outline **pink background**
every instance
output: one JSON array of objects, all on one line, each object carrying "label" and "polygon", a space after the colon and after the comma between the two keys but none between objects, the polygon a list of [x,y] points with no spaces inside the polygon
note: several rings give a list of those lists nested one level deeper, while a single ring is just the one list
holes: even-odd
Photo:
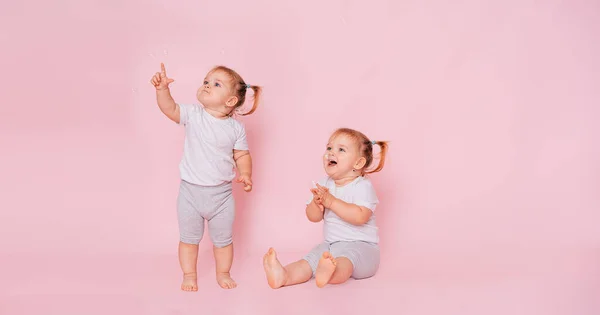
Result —
[{"label": "pink background", "polygon": [[[404,314],[596,314],[600,309],[600,199],[598,195],[600,179],[600,77],[599,2],[590,1],[369,1],[239,1],[28,1],[3,2],[0,17],[1,68],[0,89],[0,194],[0,314],[32,314],[41,309],[58,314],[128,309],[140,314],[181,314],[205,309],[199,301],[211,297],[212,308],[232,314],[267,313],[272,310],[255,302],[277,300],[276,311],[302,296],[315,302],[293,307],[300,314],[338,311],[342,300],[358,295],[350,309],[359,312],[393,307]],[[194,297],[177,291],[179,276],[176,254],[178,236],[175,210],[184,130],[161,115],[149,80],[162,61],[173,79],[172,92],[178,102],[195,102],[195,90],[210,67],[221,63],[236,69],[249,83],[264,86],[264,100],[255,114],[240,119],[246,124],[254,160],[254,191],[247,195],[237,186],[236,259],[234,270],[247,285],[225,294],[214,285],[209,238],[201,244],[200,268],[206,269],[203,292]],[[282,252],[284,263],[296,259],[321,240],[321,226],[306,221],[303,208],[312,181],[322,177],[321,157],[328,134],[341,125],[361,130],[374,140],[390,140],[390,154],[383,171],[372,176],[381,201],[377,212],[384,260],[376,278],[319,291],[312,284],[271,292],[262,277],[261,255],[270,245]],[[213,301],[249,301],[254,309]],[[85,309],[102,295],[109,295],[96,309]]]}]

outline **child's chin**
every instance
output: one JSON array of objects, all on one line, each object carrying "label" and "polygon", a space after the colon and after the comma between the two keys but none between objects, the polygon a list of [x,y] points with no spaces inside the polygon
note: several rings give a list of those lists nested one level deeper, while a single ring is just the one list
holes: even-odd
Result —
[{"label": "child's chin", "polygon": [[207,102],[206,96],[208,96],[204,93],[201,93],[197,95],[197,99],[200,103],[204,103],[203,104]]},{"label": "child's chin", "polygon": [[199,96],[198,100],[201,105],[206,108],[211,108],[211,103],[206,101],[204,98],[200,97]]},{"label": "child's chin", "polygon": [[335,174],[335,171],[330,168],[326,166],[325,167],[325,171],[327,175],[331,177],[332,176]]}]

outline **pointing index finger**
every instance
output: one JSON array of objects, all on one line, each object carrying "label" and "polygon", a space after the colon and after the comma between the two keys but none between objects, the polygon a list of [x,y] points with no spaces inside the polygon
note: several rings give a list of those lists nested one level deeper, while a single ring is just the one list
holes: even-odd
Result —
[{"label": "pointing index finger", "polygon": [[162,74],[166,76],[166,70],[164,64],[165,63],[161,63],[161,70]]}]

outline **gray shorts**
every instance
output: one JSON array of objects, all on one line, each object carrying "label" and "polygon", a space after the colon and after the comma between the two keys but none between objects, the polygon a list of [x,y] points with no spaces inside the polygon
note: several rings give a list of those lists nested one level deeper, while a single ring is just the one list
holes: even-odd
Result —
[{"label": "gray shorts", "polygon": [[232,183],[227,183],[217,186],[198,186],[182,180],[180,186],[177,202],[177,208],[180,237],[180,241],[187,244],[199,244],[203,236],[205,220],[208,221],[208,229],[211,240],[215,247],[224,247],[232,243],[232,233],[235,214],[235,202],[232,192]]},{"label": "gray shorts", "polygon": [[378,271],[380,260],[380,250],[377,244],[359,241],[341,241],[332,243],[324,242],[314,247],[303,259],[307,261],[311,267],[314,275],[319,261],[325,251],[329,251],[334,258],[344,257],[350,260],[353,265],[353,269],[352,278],[356,279],[360,279],[372,277]]}]

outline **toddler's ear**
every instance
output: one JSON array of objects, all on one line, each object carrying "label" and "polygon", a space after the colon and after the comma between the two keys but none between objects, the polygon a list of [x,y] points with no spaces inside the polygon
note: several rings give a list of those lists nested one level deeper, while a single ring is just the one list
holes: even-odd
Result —
[{"label": "toddler's ear", "polygon": [[355,163],[355,169],[360,170],[364,168],[366,163],[366,158],[362,157]]},{"label": "toddler's ear", "polygon": [[235,107],[239,100],[237,97],[238,96],[232,96],[227,100],[225,105],[229,107]]}]

